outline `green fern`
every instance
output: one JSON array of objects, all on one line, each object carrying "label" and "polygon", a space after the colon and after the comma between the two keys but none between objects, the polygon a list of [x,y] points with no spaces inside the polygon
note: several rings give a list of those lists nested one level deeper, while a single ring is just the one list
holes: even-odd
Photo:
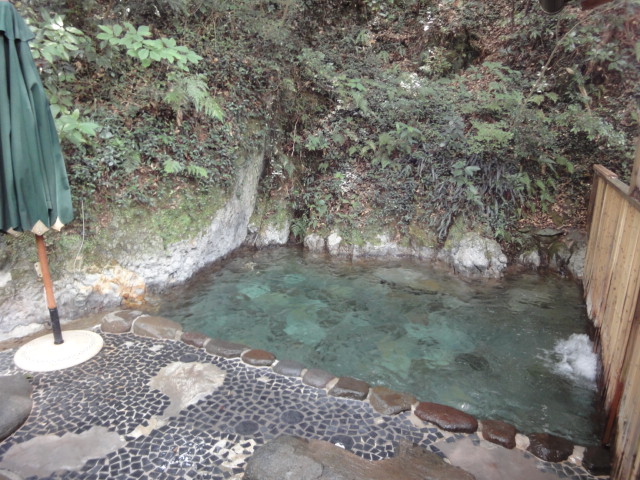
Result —
[{"label": "green fern", "polygon": [[179,124],[184,110],[191,106],[199,113],[203,113],[208,117],[222,121],[224,117],[223,111],[216,101],[209,92],[204,74],[187,74],[180,72],[174,72],[169,75],[168,80],[169,87],[168,91],[164,97],[164,101],[175,111]]}]

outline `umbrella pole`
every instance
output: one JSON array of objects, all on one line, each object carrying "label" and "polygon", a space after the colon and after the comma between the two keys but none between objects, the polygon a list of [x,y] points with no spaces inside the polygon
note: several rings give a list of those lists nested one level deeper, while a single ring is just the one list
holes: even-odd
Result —
[{"label": "umbrella pole", "polygon": [[64,343],[62,336],[58,312],[53,291],[53,285],[51,280],[45,242],[43,235],[36,235],[36,243],[39,261],[45,289],[47,304],[49,310],[50,316],[54,339],[54,344],[58,345]]}]

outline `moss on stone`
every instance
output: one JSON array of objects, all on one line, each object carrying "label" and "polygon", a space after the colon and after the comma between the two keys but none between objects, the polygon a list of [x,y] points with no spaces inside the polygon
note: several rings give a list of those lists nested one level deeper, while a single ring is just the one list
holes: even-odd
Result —
[{"label": "moss on stone", "polygon": [[[207,228],[218,210],[224,205],[226,197],[223,191],[200,193],[194,190],[183,189],[179,191],[168,191],[158,194],[157,201],[153,207],[136,204],[121,206],[115,209],[102,206],[89,207],[85,213],[84,234],[82,214],[76,211],[76,220],[60,233],[50,232],[46,236],[53,279],[59,278],[64,271],[72,271],[91,266],[101,268],[113,264],[115,259],[124,251],[133,251],[137,254],[153,253],[177,242],[193,238]],[[34,237],[28,233],[10,241],[6,246],[10,253],[26,257],[22,252],[28,250],[28,246],[24,245],[25,240]],[[35,259],[35,246],[33,249]]]},{"label": "moss on stone", "polygon": [[438,247],[438,240],[435,232],[431,231],[425,226],[414,223],[409,226],[409,227],[407,236],[403,237],[401,243],[405,246],[427,247],[434,248]]},{"label": "moss on stone", "polygon": [[266,223],[279,227],[284,226],[287,222],[292,220],[292,214],[289,201],[285,196],[262,196],[257,199],[255,207],[250,220],[250,224],[260,226]]}]

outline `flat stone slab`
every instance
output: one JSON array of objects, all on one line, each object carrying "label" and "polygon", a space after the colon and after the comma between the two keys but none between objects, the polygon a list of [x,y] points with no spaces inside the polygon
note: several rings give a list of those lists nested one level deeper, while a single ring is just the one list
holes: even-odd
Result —
[{"label": "flat stone slab", "polygon": [[527,450],[540,459],[551,462],[560,462],[566,460],[573,453],[574,447],[573,443],[567,439],[546,433],[536,433],[528,435],[530,444]]},{"label": "flat stone slab", "polygon": [[181,341],[189,345],[191,345],[197,348],[204,348],[211,339],[207,336],[199,332],[184,332],[181,337]]},{"label": "flat stone slab", "polygon": [[154,316],[139,316],[133,323],[132,333],[139,335],[154,338],[178,340],[182,333],[182,328],[180,324],[164,317]]},{"label": "flat stone slab", "polygon": [[101,330],[106,333],[115,333],[117,334],[126,333],[130,331],[135,320],[142,315],[142,311],[132,310],[119,310],[106,314],[103,318],[101,324]]},{"label": "flat stone slab", "polygon": [[195,362],[190,363],[172,362],[157,373],[149,382],[149,387],[164,393],[170,400],[170,405],[163,413],[162,417],[172,417],[188,406],[197,402],[219,388],[223,383],[226,375],[224,371],[214,365]]},{"label": "flat stone slab", "polygon": [[493,443],[485,441],[473,435],[469,435],[459,438],[451,437],[436,444],[437,448],[444,453],[451,463],[473,474],[479,480],[596,480],[585,476],[580,476],[565,472],[559,475],[563,468],[551,470],[551,464],[547,465],[544,470],[540,468],[541,461],[532,455],[526,454],[520,449],[507,449]]},{"label": "flat stone slab", "polygon": [[270,366],[274,363],[276,359],[275,355],[270,352],[263,350],[257,349],[253,349],[243,353],[241,356],[242,361],[248,365],[257,366]]},{"label": "flat stone slab", "polygon": [[344,398],[349,398],[359,400],[363,400],[367,397],[369,390],[369,384],[361,380],[349,377],[340,377],[334,386],[330,389],[328,393],[333,396]]},{"label": "flat stone slab", "polygon": [[429,402],[420,402],[414,412],[417,417],[426,422],[432,423],[444,430],[452,432],[469,433],[474,433],[478,427],[478,422],[474,417],[466,413],[451,407]]},{"label": "flat stone slab", "polygon": [[310,369],[305,372],[302,378],[303,383],[310,386],[318,388],[325,388],[327,384],[335,378],[335,376],[324,370],[318,369]]},{"label": "flat stone slab", "polygon": [[279,360],[272,368],[274,372],[285,376],[294,377],[300,377],[305,367],[302,363],[290,360]]},{"label": "flat stone slab", "polygon": [[243,480],[281,480],[285,479],[306,480],[464,480],[475,480],[474,476],[463,470],[445,463],[438,455],[407,443],[400,443],[396,456],[378,461],[369,461],[331,443],[319,440],[309,440],[288,436],[282,436],[258,448],[248,460]]},{"label": "flat stone slab", "polygon": [[416,397],[410,394],[397,392],[382,386],[376,386],[370,389],[369,401],[375,410],[384,415],[394,415],[411,409],[413,404],[417,402]]},{"label": "flat stone slab", "polygon": [[236,358],[240,357],[243,352],[250,349],[248,346],[242,344],[230,342],[225,341],[217,339],[211,339],[206,345],[205,349],[208,353],[226,358]]},{"label": "flat stone slab", "polygon": [[513,449],[516,445],[516,436],[517,432],[516,428],[512,425],[502,421],[492,420],[482,420],[482,437],[489,442],[495,443],[509,449]]},{"label": "flat stone slab", "polygon": [[68,432],[61,436],[50,434],[35,437],[29,440],[11,447],[2,460],[2,468],[12,471],[19,472],[26,477],[43,477],[57,470],[73,470],[79,468],[92,458],[97,458],[116,450],[125,444],[124,440],[115,432],[111,432],[105,427],[95,426],[80,434]]},{"label": "flat stone slab", "polygon": [[30,383],[21,375],[12,375],[10,376],[0,376],[0,441],[9,436],[25,422],[31,412],[33,404],[31,399],[32,387]]}]

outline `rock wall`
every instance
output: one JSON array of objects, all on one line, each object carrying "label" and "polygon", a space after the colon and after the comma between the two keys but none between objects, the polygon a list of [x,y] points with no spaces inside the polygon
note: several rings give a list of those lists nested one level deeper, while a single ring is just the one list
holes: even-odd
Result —
[{"label": "rock wall", "polygon": [[226,203],[215,215],[209,227],[203,232],[190,239],[175,243],[160,251],[150,252],[139,257],[127,257],[119,259],[119,263],[125,268],[144,278],[148,288],[158,289],[184,282],[200,269],[226,255],[243,244],[247,235],[249,220],[255,207],[258,183],[263,166],[263,155],[255,155],[247,160],[238,175],[235,190]]},{"label": "rock wall", "polygon": [[[249,221],[255,206],[258,184],[263,167],[264,155],[260,152],[248,157],[239,170],[235,189],[222,208],[217,211],[207,229],[189,238],[166,246],[148,230],[141,228],[137,237],[118,241],[131,244],[131,248],[124,248],[114,253],[110,266],[98,268],[88,264],[79,270],[63,271],[60,279],[53,284],[62,323],[100,309],[110,308],[124,304],[132,307],[143,302],[148,290],[157,290],[185,281],[202,268],[226,255],[243,244],[247,235]],[[11,275],[16,266],[10,262],[0,263],[0,341],[30,335],[43,329],[49,320],[43,288],[32,269],[24,265],[18,265],[28,275]]]},{"label": "rock wall", "polygon": [[[264,162],[263,154],[254,154],[240,167],[235,189],[222,207],[216,211],[207,227],[188,238],[165,245],[158,233],[142,225],[132,233],[120,233],[116,224],[108,243],[114,247],[108,253],[108,267],[84,266],[80,269],[68,268],[54,286],[62,323],[94,311],[119,306],[138,307],[150,290],[156,291],[185,281],[205,266],[223,257],[243,244],[259,248],[286,244],[289,239],[291,220],[286,202],[276,208],[258,208],[253,220],[252,215],[256,206],[258,185]],[[361,245],[347,243],[336,230],[325,236],[313,233],[304,237],[304,245],[309,251],[351,258],[380,258],[411,257],[427,261],[438,261],[448,264],[454,272],[470,277],[495,278],[502,276],[507,266],[507,259],[497,242],[476,232],[458,232],[451,235],[441,249],[410,238],[397,241],[391,234],[383,232]],[[43,329],[49,319],[42,284],[22,259],[21,272],[14,269],[16,262],[8,261],[0,241],[0,341],[29,335]],[[525,268],[533,269],[547,267],[581,279],[586,248],[586,237],[574,233],[563,236],[550,246],[534,248],[522,254],[517,262]],[[272,210],[285,212],[274,216]]]},{"label": "rock wall", "polygon": [[[472,231],[451,235],[442,248],[419,245],[411,241],[396,242],[386,233],[378,234],[373,241],[368,241],[361,245],[353,245],[345,241],[337,231],[324,236],[313,232],[304,238],[304,247],[312,253],[320,253],[351,258],[365,257],[380,258],[409,257],[424,260],[436,260],[446,264],[456,273],[466,277],[487,278],[498,278],[502,276],[509,265],[507,257],[494,239],[485,237],[477,232]],[[549,254],[549,247],[538,246],[521,254],[514,263],[527,270],[548,269],[581,281],[583,274],[587,240],[585,235],[579,232],[568,232],[565,236],[555,241]],[[542,257],[548,258],[546,265],[541,261]]]},{"label": "rock wall", "polygon": [[312,253],[326,253],[337,256],[345,256],[353,258],[371,257],[376,258],[413,257],[425,260],[430,260],[435,258],[437,254],[437,250],[431,247],[411,244],[405,245],[392,240],[388,234],[384,233],[378,234],[373,241],[367,241],[361,245],[355,245],[347,243],[337,232],[333,232],[325,238],[320,235],[315,233],[308,235],[304,238],[304,247]]},{"label": "rock wall", "polygon": [[338,233],[334,232],[325,238],[317,234],[311,234],[304,238],[305,248],[312,252],[319,253],[323,252],[338,256],[347,256],[352,258],[365,257],[411,257],[423,260],[439,260],[450,265],[455,272],[470,277],[482,277],[493,278],[500,277],[507,266],[507,258],[502,251],[498,243],[491,239],[486,238],[475,232],[469,232],[462,235],[459,239],[448,241],[445,247],[439,250],[433,247],[417,245],[410,242],[406,245],[393,241],[388,234],[378,234],[374,242],[366,242],[362,245],[353,245],[346,243]]}]

